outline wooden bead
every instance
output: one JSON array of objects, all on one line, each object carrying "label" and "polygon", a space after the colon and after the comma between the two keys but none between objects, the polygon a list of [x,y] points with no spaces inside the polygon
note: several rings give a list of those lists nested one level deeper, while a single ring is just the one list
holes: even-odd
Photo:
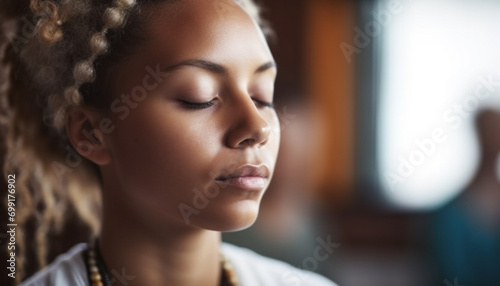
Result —
[{"label": "wooden bead", "polygon": [[114,0],[114,5],[118,7],[124,8],[128,8],[134,5],[137,2],[134,0]]},{"label": "wooden bead", "polygon": [[60,107],[55,113],[53,119],[53,123],[57,130],[58,128],[59,130],[63,128],[65,124],[65,122],[64,120],[66,116],[66,111],[64,107]]},{"label": "wooden bead", "polygon": [[89,256],[88,261],[90,265],[96,265],[96,261],[95,258],[91,258],[89,254]]},{"label": "wooden bead", "polygon": [[94,265],[90,265],[89,270],[90,268],[90,272],[95,274],[96,272],[98,275],[99,271],[97,267],[97,266]]},{"label": "wooden bead", "polygon": [[38,12],[42,14],[42,16],[46,17],[47,18],[53,18],[51,19],[57,18],[58,14],[58,8],[56,4],[50,1],[44,1],[40,3]]},{"label": "wooden bead", "polygon": [[94,79],[95,72],[92,63],[91,63],[87,61],[82,61],[78,63],[77,63],[74,69],[73,73],[75,81],[78,83],[92,82]]},{"label": "wooden bead", "polygon": [[64,95],[65,99],[69,104],[77,106],[81,104],[82,102],[82,97],[77,86],[73,86],[65,89]]},{"label": "wooden bead", "polygon": [[91,38],[90,42],[90,46],[92,54],[97,55],[103,54],[107,51],[108,47],[108,42],[104,33],[95,33]]},{"label": "wooden bead", "polygon": [[101,281],[101,275],[98,273],[91,273],[91,280],[94,281]]},{"label": "wooden bead", "polygon": [[223,254],[224,253],[220,253],[222,262],[221,260],[224,275],[225,275],[230,284],[234,286],[238,285],[238,279],[233,268],[231,263],[227,260]]},{"label": "wooden bead", "polygon": [[56,22],[48,21],[41,20],[39,34],[41,39],[46,42],[49,43],[53,43],[57,42],[63,37],[63,33],[59,26]]},{"label": "wooden bead", "polygon": [[122,9],[111,7],[113,8],[107,8],[104,13],[103,16],[103,20],[105,28],[111,29],[116,28],[123,24],[124,19],[125,15],[123,10]]}]

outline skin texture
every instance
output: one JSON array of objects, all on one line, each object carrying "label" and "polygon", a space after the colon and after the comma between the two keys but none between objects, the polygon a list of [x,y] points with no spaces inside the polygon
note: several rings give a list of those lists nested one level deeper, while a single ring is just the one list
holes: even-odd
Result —
[{"label": "skin texture", "polygon": [[[103,256],[109,268],[134,277],[127,285],[218,285],[220,277],[219,248],[221,231],[235,231],[250,226],[257,217],[260,201],[272,175],[279,147],[279,123],[275,110],[260,102],[272,102],[276,67],[264,37],[257,25],[243,9],[231,2],[223,14],[213,6],[212,1],[188,0],[179,2],[167,9],[156,7],[147,29],[148,39],[131,56],[114,68],[114,97],[120,99],[121,94],[129,94],[137,86],[144,86],[145,66],[154,69],[158,64],[165,72],[163,79],[159,85],[148,93],[144,100],[133,102],[129,99],[129,114],[113,112],[105,115],[87,110],[74,111],[70,117],[67,129],[71,141],[80,153],[100,166],[103,179],[103,196],[104,214],[101,241]],[[262,188],[247,190],[219,182],[215,178],[232,172],[244,165],[262,166],[269,174]],[[113,121],[113,131],[100,133],[101,143],[89,142],[82,134],[82,130],[96,127],[105,116]],[[200,103],[212,101],[213,105],[203,109],[191,109],[180,101]],[[180,211],[180,206],[188,206],[197,211],[188,217]],[[80,148],[79,142],[92,143],[91,153]],[[202,60],[214,63],[208,68],[191,60]],[[208,195],[208,203],[199,200],[199,191]],[[153,84],[154,80],[150,77],[147,84]],[[178,65],[186,61],[192,61],[186,65]]]}]

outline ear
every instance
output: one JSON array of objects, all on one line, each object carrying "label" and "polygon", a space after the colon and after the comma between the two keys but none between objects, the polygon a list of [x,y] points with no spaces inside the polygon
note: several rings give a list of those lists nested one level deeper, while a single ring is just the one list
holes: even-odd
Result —
[{"label": "ear", "polygon": [[107,145],[103,133],[99,128],[100,115],[96,112],[83,107],[70,109],[68,112],[66,123],[66,131],[70,142],[75,150],[82,156],[98,165],[108,165],[111,161],[111,155],[108,144]]}]

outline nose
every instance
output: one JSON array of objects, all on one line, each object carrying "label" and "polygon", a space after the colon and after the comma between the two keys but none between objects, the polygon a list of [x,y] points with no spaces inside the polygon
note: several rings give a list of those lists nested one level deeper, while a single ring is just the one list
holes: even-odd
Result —
[{"label": "nose", "polygon": [[237,149],[241,148],[245,148],[253,146],[262,146],[267,143],[271,134],[271,127],[267,121],[262,117],[261,112],[256,106],[253,100],[246,93],[243,99],[234,102],[230,109],[231,116],[230,117],[232,122],[231,127],[228,132],[226,139],[228,147]]}]

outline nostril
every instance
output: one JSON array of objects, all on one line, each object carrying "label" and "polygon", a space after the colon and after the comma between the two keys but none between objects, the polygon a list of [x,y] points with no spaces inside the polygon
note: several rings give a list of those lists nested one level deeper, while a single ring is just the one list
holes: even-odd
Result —
[{"label": "nostril", "polygon": [[259,145],[263,146],[266,145],[269,140],[269,137],[266,137],[265,139],[260,142],[259,141]]},{"label": "nostril", "polygon": [[239,143],[240,146],[249,146],[253,145],[253,144],[255,141],[255,139],[251,138],[247,138],[249,139],[246,139]]},{"label": "nostril", "polygon": [[246,146],[260,145],[261,146],[267,144],[269,137],[270,136],[266,136],[263,134],[256,134],[255,136],[247,138],[241,141],[241,142],[237,145],[241,147]]}]

